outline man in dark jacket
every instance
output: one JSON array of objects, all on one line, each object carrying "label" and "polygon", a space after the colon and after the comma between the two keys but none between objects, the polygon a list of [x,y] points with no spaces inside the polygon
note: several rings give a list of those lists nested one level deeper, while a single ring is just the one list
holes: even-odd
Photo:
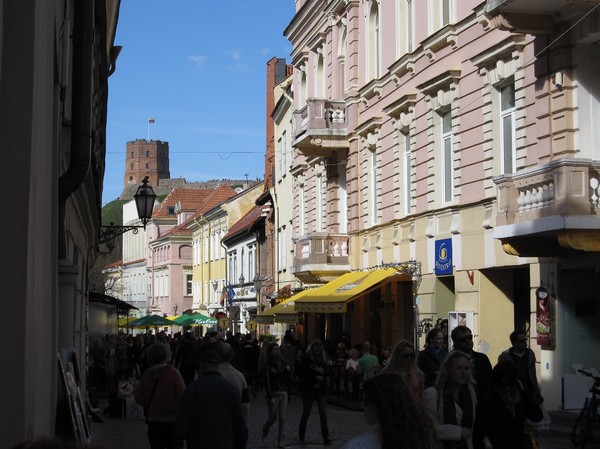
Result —
[{"label": "man in dark jacket", "polygon": [[471,358],[471,364],[473,368],[473,376],[476,383],[475,386],[476,393],[479,400],[486,396],[489,390],[492,371],[492,366],[490,360],[484,353],[480,353],[473,350],[473,336],[472,332],[467,326],[459,325],[452,330],[451,334],[451,338],[453,342],[453,349],[467,353]]},{"label": "man in dark jacket", "polygon": [[209,448],[214,449],[246,449],[248,433],[247,425],[243,415],[240,400],[236,389],[217,371],[220,360],[217,354],[211,350],[205,350],[199,355],[201,376],[188,386],[179,404],[173,433],[177,447],[182,447],[184,439],[187,443],[187,449]]}]

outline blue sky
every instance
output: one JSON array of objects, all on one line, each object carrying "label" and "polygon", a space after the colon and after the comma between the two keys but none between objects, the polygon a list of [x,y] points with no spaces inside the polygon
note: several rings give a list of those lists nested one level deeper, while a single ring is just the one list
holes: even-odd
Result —
[{"label": "blue sky", "polygon": [[[266,63],[273,57],[285,58],[290,63],[291,44],[282,34],[295,13],[295,0],[123,0],[114,44],[123,46],[115,72],[109,79],[109,95],[106,166],[103,196],[103,205],[117,198],[123,189],[126,142],[137,139],[155,139],[169,142],[171,178],[183,177],[192,182],[226,178],[245,179],[262,179],[264,174],[266,91]],[[148,118],[154,118],[156,123],[148,125]]]}]

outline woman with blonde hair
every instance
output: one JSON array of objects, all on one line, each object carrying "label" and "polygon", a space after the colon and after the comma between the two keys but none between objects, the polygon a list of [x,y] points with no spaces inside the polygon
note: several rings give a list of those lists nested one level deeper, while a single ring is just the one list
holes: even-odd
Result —
[{"label": "woman with blonde hair", "polygon": [[382,371],[389,371],[398,373],[402,377],[409,387],[413,398],[417,401],[421,400],[424,389],[424,374],[418,367],[416,361],[416,353],[413,344],[407,340],[400,340],[394,347],[389,358],[387,363]]},{"label": "woman with blonde hair", "polygon": [[474,426],[477,401],[471,369],[470,357],[462,351],[454,350],[449,353],[442,364],[434,387],[427,388],[424,392],[423,397],[424,406],[431,412],[434,420],[437,436],[441,441],[444,449],[473,449],[473,441],[472,434]]},{"label": "woman with blonde hair", "polygon": [[389,370],[382,371],[364,382],[364,404],[363,411],[367,425],[370,426],[370,431],[349,441],[344,445],[342,449],[383,449],[435,449],[439,447],[435,434],[431,418],[418,401],[414,400],[408,386],[399,374]]}]

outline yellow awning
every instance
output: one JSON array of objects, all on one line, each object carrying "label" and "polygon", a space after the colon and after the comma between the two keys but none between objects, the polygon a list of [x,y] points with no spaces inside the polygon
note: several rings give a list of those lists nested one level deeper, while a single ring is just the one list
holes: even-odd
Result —
[{"label": "yellow awning", "polygon": [[305,296],[313,290],[309,289],[306,289],[286,299],[265,311],[263,312],[262,316],[269,316],[273,317],[273,322],[291,324],[297,323],[297,315],[298,313],[295,309],[295,302],[296,300]]},{"label": "yellow awning", "polygon": [[309,290],[307,294],[295,301],[295,308],[296,312],[318,313],[346,313],[346,304],[385,279],[395,275],[404,275],[394,268],[386,268],[372,271],[360,271],[347,273],[314,290]]},{"label": "yellow awning", "polygon": [[128,327],[128,324],[133,321],[137,320],[139,317],[134,316],[131,316],[127,317],[123,317],[118,320],[118,327],[122,328],[124,327]]}]

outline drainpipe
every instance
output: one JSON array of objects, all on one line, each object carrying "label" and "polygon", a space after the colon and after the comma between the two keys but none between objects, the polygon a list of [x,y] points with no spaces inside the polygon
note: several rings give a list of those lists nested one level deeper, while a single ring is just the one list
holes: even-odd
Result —
[{"label": "drainpipe", "polygon": [[71,155],[68,170],[59,177],[59,259],[66,258],[65,218],[67,200],[83,183],[90,169],[92,145],[91,126],[92,102],[92,77],[94,46],[94,1],[76,1],[74,5],[73,54],[73,87],[72,104]]}]

